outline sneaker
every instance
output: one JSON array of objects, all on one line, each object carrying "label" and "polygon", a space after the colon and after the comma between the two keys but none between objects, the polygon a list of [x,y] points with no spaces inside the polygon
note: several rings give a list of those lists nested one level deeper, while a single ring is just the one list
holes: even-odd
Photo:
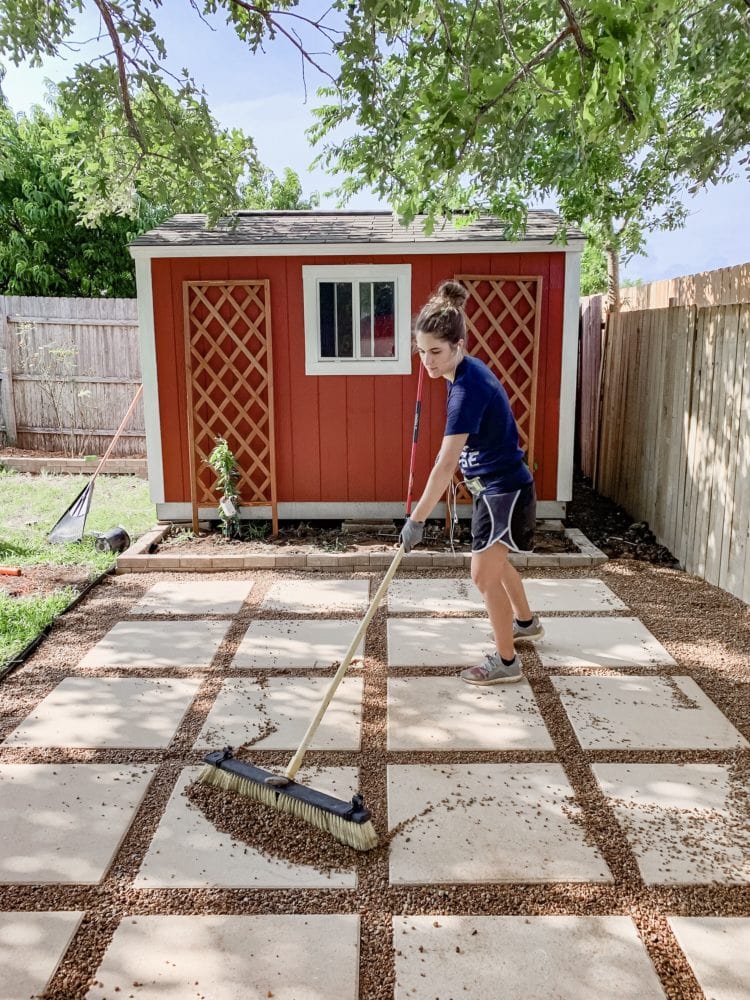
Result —
[{"label": "sneaker", "polygon": [[[546,634],[537,614],[533,614],[531,625],[524,627],[520,626],[514,618],[513,623],[513,638],[514,642],[525,640],[534,641],[542,638]],[[488,634],[488,639],[493,642],[495,641],[494,631]]]},{"label": "sneaker", "polygon": [[523,640],[536,640],[541,639],[544,635],[544,629],[537,614],[533,614],[531,625],[524,627],[520,626],[516,620],[513,621],[513,637],[514,641]]},{"label": "sneaker", "polygon": [[479,665],[468,668],[460,673],[460,678],[466,682],[477,685],[490,685],[520,681],[523,676],[521,670],[522,664],[519,656],[515,655],[512,663],[508,665],[504,664],[500,656],[496,654],[487,654]]}]

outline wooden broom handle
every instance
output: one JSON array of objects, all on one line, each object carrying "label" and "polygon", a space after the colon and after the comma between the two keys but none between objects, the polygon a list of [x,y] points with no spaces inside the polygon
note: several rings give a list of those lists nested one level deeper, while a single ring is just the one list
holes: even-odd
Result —
[{"label": "wooden broom handle", "polygon": [[315,716],[311,722],[296,752],[292,758],[284,773],[285,778],[293,780],[301,765],[304,757],[335,692],[348,668],[358,646],[396,572],[404,554],[404,546],[400,545],[396,554],[350,644],[344,657],[323,698]]},{"label": "wooden broom handle", "polygon": [[142,395],[143,389],[143,384],[141,384],[138,389],[120,425],[116,431],[103,457],[98,464],[91,478],[90,483],[95,480],[109,456],[131,417],[137,403]]}]

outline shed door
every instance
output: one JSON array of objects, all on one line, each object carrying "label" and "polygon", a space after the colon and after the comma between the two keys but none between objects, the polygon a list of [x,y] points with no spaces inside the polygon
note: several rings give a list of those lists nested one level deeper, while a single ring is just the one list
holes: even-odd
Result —
[{"label": "shed door", "polygon": [[278,528],[274,438],[270,304],[269,281],[264,280],[230,282],[212,281],[183,283],[187,371],[186,376],[189,454],[194,527],[197,531],[198,507],[216,507],[218,503],[214,473],[206,463],[218,437],[225,438],[237,461],[241,472],[238,489],[243,506],[271,505],[274,534]]}]

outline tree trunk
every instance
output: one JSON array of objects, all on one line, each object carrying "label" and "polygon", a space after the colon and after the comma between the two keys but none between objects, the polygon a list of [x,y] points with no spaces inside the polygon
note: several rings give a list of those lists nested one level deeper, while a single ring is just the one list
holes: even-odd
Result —
[{"label": "tree trunk", "polygon": [[608,274],[608,308],[609,312],[619,312],[621,307],[620,270],[620,264],[619,249],[616,245],[610,244],[606,247],[606,251]]}]

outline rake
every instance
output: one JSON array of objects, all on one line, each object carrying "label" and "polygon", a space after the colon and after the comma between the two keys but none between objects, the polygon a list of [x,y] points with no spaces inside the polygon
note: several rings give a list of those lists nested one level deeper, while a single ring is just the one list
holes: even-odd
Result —
[{"label": "rake", "polygon": [[[323,717],[362,639],[402,560],[404,548],[400,545],[363,618],[299,746],[284,772],[277,774],[234,758],[230,747],[209,753],[204,759],[204,766],[197,779],[199,783],[234,792],[262,803],[281,812],[299,817],[311,825],[330,834],[337,840],[359,851],[367,851],[377,846],[378,838],[368,808],[359,792],[347,801],[310,788],[294,780]],[[420,364],[406,506],[407,518],[411,510],[414,467],[419,427],[424,366]]]}]

